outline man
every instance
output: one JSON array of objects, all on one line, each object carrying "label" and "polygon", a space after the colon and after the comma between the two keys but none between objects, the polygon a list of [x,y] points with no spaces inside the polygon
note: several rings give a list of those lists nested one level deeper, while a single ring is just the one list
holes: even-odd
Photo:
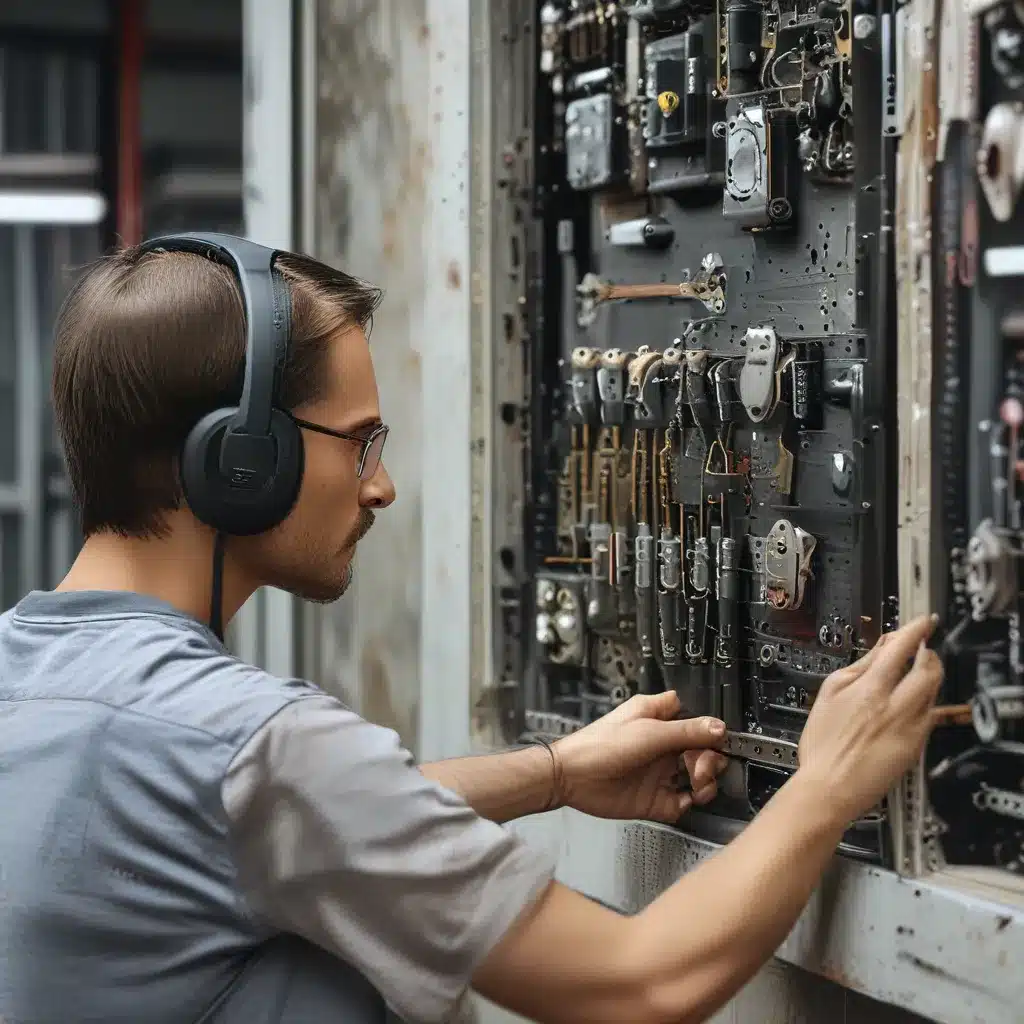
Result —
[{"label": "man", "polygon": [[[925,645],[932,623],[916,620],[825,683],[807,721],[797,772],[739,837],[634,917],[621,917],[552,881],[552,865],[499,823],[564,804],[595,815],[670,821],[715,795],[722,722],[679,719],[675,694],[639,697],[554,746],[417,766],[392,732],[369,724],[309,683],[273,677],[230,656],[208,624],[231,616],[258,587],[271,584],[316,602],[339,598],[348,583],[356,544],[396,495],[380,457],[384,437],[366,332],[379,292],[302,256],[281,254],[276,268],[290,299],[291,341],[275,394],[300,426],[306,460],[297,499],[283,523],[259,535],[221,538],[192,512],[178,475],[187,435],[210,411],[239,400],[246,331],[238,284],[230,270],[203,255],[135,249],[121,251],[88,270],[57,322],[52,399],[86,540],[75,565],[55,593],[31,593],[0,621],[0,1013],[6,1024],[381,1021],[385,1002],[412,1024],[453,1018],[469,987],[538,1022],[640,1023],[704,1020],[756,971],[788,933],[850,821],[874,803],[921,754],[942,669]],[[679,756],[690,774],[693,797],[677,792]],[[218,550],[224,565],[216,587],[208,567]]]}]

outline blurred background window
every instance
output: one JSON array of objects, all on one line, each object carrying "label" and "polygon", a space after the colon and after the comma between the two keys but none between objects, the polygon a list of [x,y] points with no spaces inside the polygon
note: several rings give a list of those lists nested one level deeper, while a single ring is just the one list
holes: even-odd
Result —
[{"label": "blurred background window", "polygon": [[54,317],[77,270],[118,241],[130,243],[165,232],[202,228],[242,233],[242,0],[4,0],[0,5],[0,611],[10,606],[27,590],[54,587],[65,574],[80,543],[48,398]]}]

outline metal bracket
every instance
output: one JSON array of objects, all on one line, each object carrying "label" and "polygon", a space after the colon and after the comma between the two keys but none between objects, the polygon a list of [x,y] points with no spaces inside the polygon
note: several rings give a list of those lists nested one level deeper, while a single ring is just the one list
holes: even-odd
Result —
[{"label": "metal bracket", "polygon": [[979,789],[972,797],[975,806],[982,810],[986,810],[996,814],[1024,821],[1024,794],[989,786],[982,781]]},{"label": "metal bracket", "polygon": [[790,741],[770,738],[761,735],[746,733],[727,732],[725,742],[721,748],[721,752],[732,758],[772,767],[788,767],[794,769],[798,767],[798,743]]}]

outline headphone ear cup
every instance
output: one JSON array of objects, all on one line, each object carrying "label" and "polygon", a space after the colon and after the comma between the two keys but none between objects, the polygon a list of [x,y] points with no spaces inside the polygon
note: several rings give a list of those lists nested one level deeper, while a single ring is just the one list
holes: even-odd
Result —
[{"label": "headphone ear cup", "polygon": [[282,522],[293,508],[301,486],[304,467],[304,446],[300,429],[288,413],[273,408],[270,432],[275,441],[276,457],[274,470],[260,488],[237,488],[221,473],[220,460],[223,439],[228,429],[238,420],[239,410],[236,406],[213,411],[203,417],[189,433],[181,454],[181,480],[185,499],[196,518],[217,531],[230,536],[249,536],[265,532]]},{"label": "headphone ear cup", "polygon": [[304,473],[304,439],[300,428],[289,414],[277,408],[272,408],[271,433],[275,439],[277,456],[275,476],[270,489],[264,500],[268,517],[273,519],[264,529],[269,529],[283,521],[289,515],[298,499]]}]

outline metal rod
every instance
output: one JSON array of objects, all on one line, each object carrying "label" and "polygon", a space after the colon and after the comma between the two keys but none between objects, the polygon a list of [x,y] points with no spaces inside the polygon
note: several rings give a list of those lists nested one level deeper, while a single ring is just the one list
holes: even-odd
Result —
[{"label": "metal rod", "polygon": [[20,593],[43,586],[43,534],[44,500],[42,471],[43,453],[43,400],[42,355],[40,346],[35,253],[36,234],[32,227],[19,226],[14,229],[14,291],[17,363],[16,389],[17,427],[17,458],[16,481],[23,499],[20,538]]},{"label": "metal rod", "polygon": [[122,0],[119,6],[120,59],[118,97],[117,192],[117,222],[116,229],[122,244],[128,246],[138,244],[143,238],[142,209],[141,96],[141,75],[144,40],[144,0]]}]

